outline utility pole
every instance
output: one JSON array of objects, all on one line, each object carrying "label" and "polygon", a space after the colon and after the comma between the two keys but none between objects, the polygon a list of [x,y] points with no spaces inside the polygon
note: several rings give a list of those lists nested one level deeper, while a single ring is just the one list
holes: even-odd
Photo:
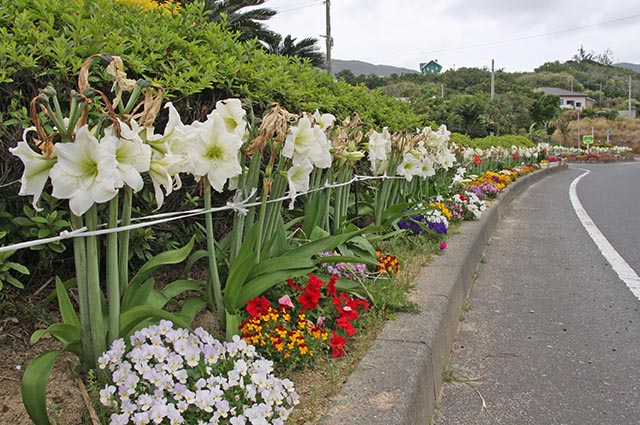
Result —
[{"label": "utility pole", "polygon": [[492,59],[491,62],[491,90],[490,97],[492,101],[494,99],[495,91],[495,74],[494,63],[494,59]]},{"label": "utility pole", "polygon": [[630,74],[629,76],[629,87],[628,102],[629,118],[631,118],[632,102],[632,78]]},{"label": "utility pole", "polygon": [[329,74],[332,74],[332,68],[331,49],[333,44],[333,40],[331,34],[330,8],[330,0],[325,0],[326,12],[326,36],[325,34],[326,40],[326,69]]},{"label": "utility pole", "polygon": [[602,83],[600,83],[599,90],[599,107],[601,108],[603,107],[602,102]]}]

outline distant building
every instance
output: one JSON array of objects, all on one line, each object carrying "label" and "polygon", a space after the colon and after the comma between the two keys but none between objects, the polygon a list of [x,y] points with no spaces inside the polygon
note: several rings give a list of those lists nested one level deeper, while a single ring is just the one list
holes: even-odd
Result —
[{"label": "distant building", "polygon": [[540,87],[533,90],[537,92],[543,92],[550,95],[555,95],[559,97],[561,101],[561,108],[566,109],[571,109],[582,110],[586,108],[592,108],[596,105],[596,101],[588,96],[587,94],[575,92],[558,88],[548,87]]},{"label": "distant building", "polygon": [[432,60],[428,62],[420,64],[420,70],[423,75],[432,74],[438,74],[440,73],[442,69],[442,65],[441,65],[436,61],[438,60]]}]

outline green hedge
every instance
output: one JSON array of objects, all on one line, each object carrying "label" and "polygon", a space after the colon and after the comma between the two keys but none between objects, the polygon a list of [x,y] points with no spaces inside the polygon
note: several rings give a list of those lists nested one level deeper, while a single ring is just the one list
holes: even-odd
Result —
[{"label": "green hedge", "polygon": [[298,60],[267,54],[254,42],[239,42],[237,36],[204,18],[202,2],[191,3],[175,14],[160,10],[147,11],[111,0],[0,0],[0,36],[3,41],[0,47],[0,112],[16,117],[16,108],[26,105],[38,90],[50,84],[59,89],[74,87],[79,67],[88,56],[102,52],[122,56],[129,77],[153,80],[165,88],[168,96],[188,118],[200,118],[200,107],[213,105],[217,99],[230,96],[250,99],[259,113],[273,102],[278,102],[293,112],[318,109],[344,117],[358,112],[365,121],[377,126],[387,126],[394,130],[422,125],[422,119],[414,114],[406,103],[362,87],[353,87],[343,82],[334,82],[333,77]]}]

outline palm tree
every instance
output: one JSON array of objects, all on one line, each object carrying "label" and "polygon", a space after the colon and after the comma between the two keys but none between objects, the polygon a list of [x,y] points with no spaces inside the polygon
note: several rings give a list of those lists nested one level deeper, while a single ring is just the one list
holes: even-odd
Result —
[{"label": "palm tree", "polygon": [[241,9],[262,5],[267,0],[205,0],[205,10],[211,21],[216,22],[224,21],[229,28],[240,33],[239,39],[242,41],[257,39],[265,45],[269,45],[277,34],[267,28],[264,22],[274,16],[278,12],[269,8],[258,8],[245,11]]},{"label": "palm tree", "polygon": [[318,45],[318,39],[314,38],[304,38],[298,42],[291,35],[287,35],[283,40],[281,35],[275,34],[273,39],[267,46],[267,51],[274,54],[283,56],[300,58],[309,60],[312,66],[321,67],[324,65],[324,55],[322,54]]}]

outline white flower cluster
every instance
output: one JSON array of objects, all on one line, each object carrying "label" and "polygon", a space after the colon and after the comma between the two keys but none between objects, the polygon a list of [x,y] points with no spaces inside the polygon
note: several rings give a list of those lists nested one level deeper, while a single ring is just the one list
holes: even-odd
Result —
[{"label": "white flower cluster", "polygon": [[100,402],[112,411],[109,422],[113,425],[175,424],[201,425],[208,424],[253,425],[284,424],[299,399],[292,382],[287,379],[279,379],[273,375],[273,364],[256,353],[255,348],[236,336],[232,342],[221,343],[200,327],[192,333],[184,329],[175,329],[171,321],[161,321],[159,325],[153,325],[136,332],[130,339],[131,347],[127,346],[122,338],[114,341],[110,349],[99,358],[99,368],[110,370],[112,383],[100,390]]},{"label": "white flower cluster", "polygon": [[297,194],[308,192],[310,183],[310,176],[314,166],[321,169],[329,168],[332,163],[331,144],[326,135],[326,131],[335,123],[335,117],[330,114],[321,114],[317,110],[312,117],[315,123],[306,115],[299,119],[297,125],[290,128],[281,153],[283,157],[291,158],[293,165],[287,172],[287,176],[289,184],[289,196],[293,201]]},{"label": "white flower cluster", "polygon": [[450,133],[443,124],[435,133],[430,127],[424,128],[420,133],[421,140],[413,147],[404,152],[401,162],[396,171],[397,175],[404,176],[407,181],[411,181],[415,177],[426,178],[434,175],[438,168],[449,169],[456,163],[456,157],[450,148],[449,150],[448,143]]},{"label": "white flower cluster", "polygon": [[486,149],[466,147],[461,148],[462,162],[465,164],[474,163],[474,157],[477,156],[484,160],[491,158],[502,160],[513,158],[515,154],[520,158],[534,159],[539,157],[540,153],[549,150],[549,144],[545,143],[540,143],[534,147],[512,146],[509,148],[505,148],[494,146]]},{"label": "white flower cluster", "polygon": [[169,121],[163,134],[154,134],[155,128],[141,126],[133,119],[129,125],[121,121],[105,129],[103,136],[99,139],[86,124],[76,129],[73,142],[55,144],[50,155],[46,156],[33,150],[27,142],[27,136],[35,127],[25,130],[22,141],[10,151],[24,162],[25,170],[21,179],[20,195],[34,195],[33,204],[35,208],[47,181],[50,177],[53,188],[52,195],[59,199],[69,199],[71,212],[80,217],[95,204],[110,201],[125,185],[137,192],[143,188],[143,179],[141,173],[147,172],[153,183],[158,209],[162,204],[165,196],[181,186],[179,173],[189,173],[198,179],[206,176],[214,190],[222,191],[227,181],[241,174],[242,170],[238,157],[246,127],[245,115],[240,99],[227,99],[217,102],[216,107],[207,117],[205,122],[196,121],[188,125],[182,123],[178,113],[170,102],[165,105],[169,110]]},{"label": "white flower cluster", "polygon": [[435,209],[428,210],[425,214],[425,221],[431,223],[443,223],[448,230],[449,224],[449,222],[445,215],[439,210],[441,209],[433,208]]},{"label": "white flower cluster", "polygon": [[455,202],[462,203],[466,206],[467,210],[471,212],[475,219],[479,219],[483,211],[485,211],[487,208],[486,202],[478,198],[476,194],[470,191],[465,192],[466,200],[463,200],[459,194],[454,195],[452,199]]}]

